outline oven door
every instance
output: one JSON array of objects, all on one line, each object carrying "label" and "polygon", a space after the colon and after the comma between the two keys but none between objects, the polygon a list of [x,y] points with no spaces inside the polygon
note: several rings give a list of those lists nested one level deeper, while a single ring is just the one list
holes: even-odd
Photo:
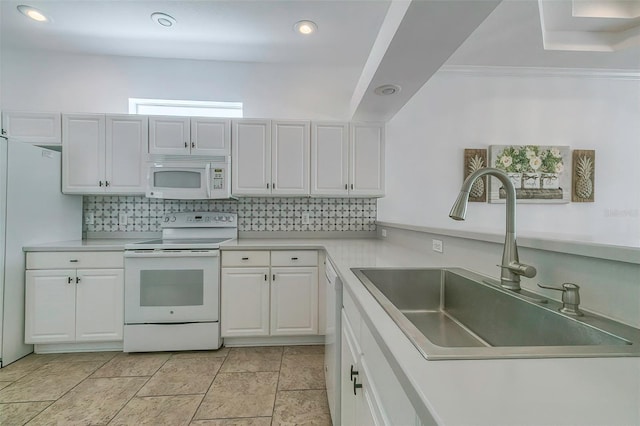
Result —
[{"label": "oven door", "polygon": [[141,251],[125,251],[125,324],[204,322],[214,322],[219,320],[219,250],[185,250],[165,251],[139,250]]}]

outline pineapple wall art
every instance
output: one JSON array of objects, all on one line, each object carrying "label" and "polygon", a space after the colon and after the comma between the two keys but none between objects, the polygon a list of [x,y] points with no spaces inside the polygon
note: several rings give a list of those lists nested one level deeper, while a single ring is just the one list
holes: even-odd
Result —
[{"label": "pineapple wall art", "polygon": [[[487,158],[487,149],[464,149],[464,179],[477,170],[481,168],[488,167]],[[476,180],[476,181],[471,188],[469,196],[469,201],[476,202],[486,202],[487,196],[487,191],[486,176]]]},{"label": "pineapple wall art", "polygon": [[595,160],[595,150],[573,150],[573,170],[574,170],[572,182],[572,201],[577,202],[594,202]]},{"label": "pineapple wall art", "polygon": [[[570,203],[574,192],[571,183],[571,171],[572,167],[570,146],[529,145],[491,145],[489,149],[489,167],[497,168],[503,171],[508,175],[516,190],[516,197],[519,203],[537,203],[541,204],[556,203]],[[504,203],[506,199],[506,193],[501,182],[492,176],[489,180],[489,203]]]}]

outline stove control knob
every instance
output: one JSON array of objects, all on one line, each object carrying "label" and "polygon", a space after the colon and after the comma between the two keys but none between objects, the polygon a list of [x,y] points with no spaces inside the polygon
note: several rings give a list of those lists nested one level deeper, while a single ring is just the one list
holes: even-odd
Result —
[{"label": "stove control knob", "polygon": [[164,219],[165,224],[167,222],[169,222],[169,216],[165,216]]},{"label": "stove control knob", "polygon": [[175,222],[176,220],[176,216],[172,216],[170,219],[171,222]]},{"label": "stove control knob", "polygon": [[207,216],[205,219],[206,222],[210,222],[211,221],[211,217]]},{"label": "stove control knob", "polygon": [[227,217],[226,216],[222,216],[221,219],[222,222],[226,222],[227,221]]},{"label": "stove control knob", "polygon": [[220,221],[220,216],[215,216],[214,219],[216,221]]}]

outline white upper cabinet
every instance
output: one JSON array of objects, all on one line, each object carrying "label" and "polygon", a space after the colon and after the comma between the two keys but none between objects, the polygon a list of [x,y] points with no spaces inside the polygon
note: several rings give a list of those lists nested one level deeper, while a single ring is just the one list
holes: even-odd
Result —
[{"label": "white upper cabinet", "polygon": [[349,178],[348,174],[349,168],[349,135],[347,123],[331,123],[313,122],[311,129],[311,195],[347,196],[349,192],[348,190]]},{"label": "white upper cabinet", "polygon": [[384,128],[383,124],[353,123],[350,126],[350,178],[349,189],[350,195],[357,196],[384,196]]},{"label": "white upper cabinet", "polygon": [[184,155],[190,153],[190,119],[187,117],[163,116],[149,116],[149,153],[155,154],[176,155]]},{"label": "white upper cabinet", "polygon": [[191,132],[191,154],[200,155],[229,156],[231,152],[231,122],[229,119],[207,118],[190,118]]},{"label": "white upper cabinet", "polygon": [[74,114],[63,114],[63,150],[62,154],[63,180],[63,192],[83,194],[108,193],[121,194],[142,194],[145,189],[145,178],[144,165],[146,158],[146,149],[148,137],[148,128],[147,117],[134,115]]},{"label": "white upper cabinet", "polygon": [[149,153],[153,154],[176,155],[192,155],[225,156],[230,155],[231,136],[229,119],[218,118],[161,116],[150,116],[149,121]]},{"label": "white upper cabinet", "polygon": [[232,135],[232,194],[237,195],[267,195],[271,193],[271,122],[267,120],[234,120]]},{"label": "white upper cabinet", "polygon": [[384,196],[384,125],[379,123],[341,123],[313,122],[311,129],[311,195],[335,196],[378,197]]},{"label": "white upper cabinet", "polygon": [[280,121],[258,120],[233,120],[232,143],[232,194],[237,195],[309,195],[310,122],[306,121]]},{"label": "white upper cabinet", "polygon": [[271,153],[272,195],[309,195],[310,131],[310,123],[306,121],[272,121],[272,144]]},{"label": "white upper cabinet", "polygon": [[132,115],[106,115],[106,155],[105,162],[106,172],[105,179],[108,185],[104,188],[106,192],[129,193],[144,193],[146,186],[146,174],[145,167],[147,152],[148,130],[148,117]]},{"label": "white upper cabinet", "polygon": [[39,145],[61,145],[61,117],[60,113],[43,113],[21,112],[5,111],[2,115],[2,135],[10,139],[14,139],[23,142],[31,143]]},{"label": "white upper cabinet", "polygon": [[105,168],[105,114],[63,114],[62,118],[63,122],[62,183],[64,193],[103,193],[106,187]]}]

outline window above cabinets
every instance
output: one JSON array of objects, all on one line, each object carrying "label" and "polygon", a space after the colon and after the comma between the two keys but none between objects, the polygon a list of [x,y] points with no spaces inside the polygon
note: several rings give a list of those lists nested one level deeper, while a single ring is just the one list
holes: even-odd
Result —
[{"label": "window above cabinets", "polygon": [[153,99],[129,98],[129,114],[155,115],[170,116],[205,117],[230,118],[243,118],[243,102],[227,102],[205,101]]}]

